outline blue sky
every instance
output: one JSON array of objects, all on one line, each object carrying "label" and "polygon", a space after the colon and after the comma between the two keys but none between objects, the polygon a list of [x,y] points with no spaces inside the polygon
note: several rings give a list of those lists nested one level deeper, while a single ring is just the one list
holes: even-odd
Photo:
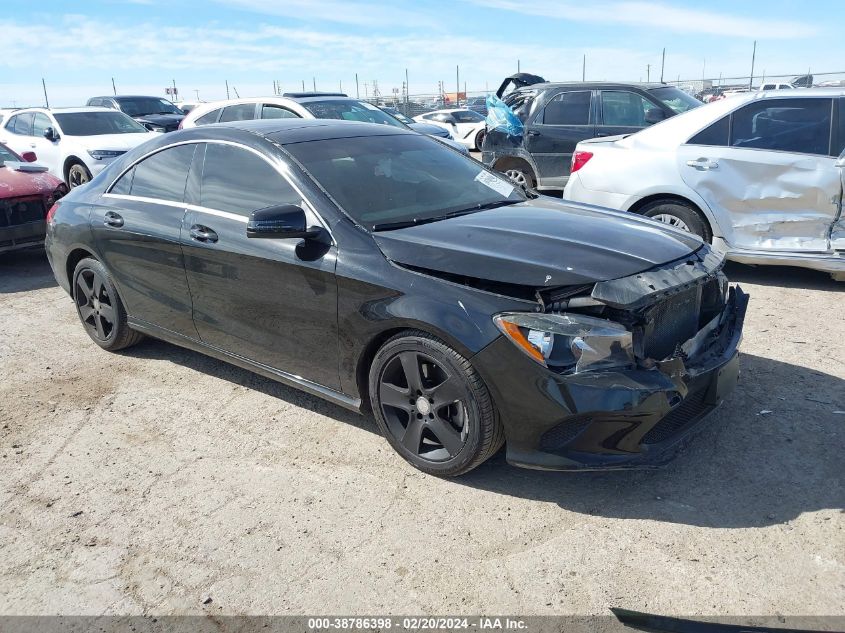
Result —
[{"label": "blue sky", "polygon": [[587,56],[586,79],[646,80],[646,65],[651,64],[651,80],[658,79],[662,47],[667,47],[665,79],[748,75],[753,40],[758,40],[757,74],[845,71],[845,47],[841,33],[845,3],[826,0],[795,2],[780,0],[681,2],[558,0],[419,0],[415,2],[367,0],[90,0],[72,4],[62,0],[42,0],[31,3],[14,3],[0,20],[5,52],[0,58],[0,106],[42,103],[41,76],[47,83],[53,105],[76,105],[95,94],[110,94],[113,76],[119,92],[161,94],[174,78],[184,98],[224,99],[226,79],[243,97],[271,93],[274,79],[287,91],[309,87],[316,78],[317,89],[355,91],[355,72],[359,75],[361,97],[376,79],[383,94],[400,87],[408,68],[412,93],[436,92],[439,79],[454,91],[456,64],[469,91],[491,89],[518,67],[556,80],[581,79],[582,54]]}]

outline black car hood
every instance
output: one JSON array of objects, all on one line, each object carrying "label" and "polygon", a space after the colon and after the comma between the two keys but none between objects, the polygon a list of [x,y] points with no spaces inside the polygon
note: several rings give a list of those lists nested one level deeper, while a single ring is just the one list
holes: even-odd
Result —
[{"label": "black car hood", "polygon": [[133,117],[137,122],[148,123],[159,126],[165,127],[169,127],[179,123],[184,117],[184,115],[176,114],[149,114],[145,115],[141,115]]},{"label": "black car hood", "polygon": [[537,288],[583,284],[626,277],[684,257],[699,249],[703,243],[696,236],[663,226],[635,215],[541,198],[499,208],[406,228],[374,233],[374,239],[387,258],[397,263],[433,271]]}]

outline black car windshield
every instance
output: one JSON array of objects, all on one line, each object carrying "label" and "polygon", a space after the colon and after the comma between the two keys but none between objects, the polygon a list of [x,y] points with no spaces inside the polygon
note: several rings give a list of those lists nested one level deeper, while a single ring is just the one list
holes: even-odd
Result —
[{"label": "black car windshield", "polygon": [[8,148],[0,143],[0,167],[6,162],[17,162],[22,160]]},{"label": "black car windshield", "polygon": [[648,91],[653,95],[670,108],[676,113],[682,113],[702,105],[703,103],[676,87],[672,86],[666,86],[653,89]]},{"label": "black car windshield", "polygon": [[89,136],[128,133],[147,133],[146,128],[121,112],[109,112],[90,112],[56,113],[54,115],[63,133],[68,136]]},{"label": "black car windshield", "polygon": [[523,193],[508,180],[486,170],[476,161],[444,146],[440,142],[421,135],[400,134],[331,139],[292,144],[284,146],[355,221],[371,230],[381,230],[442,219],[447,216],[525,201]]},{"label": "black car windshield", "polygon": [[405,125],[392,116],[384,112],[378,107],[366,102],[352,99],[333,99],[327,100],[302,102],[301,105],[319,119],[334,119],[365,122],[389,125],[406,129]]},{"label": "black car windshield", "polygon": [[132,117],[154,114],[174,114],[183,115],[182,111],[170,102],[164,99],[152,97],[134,97],[130,98],[118,98],[116,99],[122,111]]}]

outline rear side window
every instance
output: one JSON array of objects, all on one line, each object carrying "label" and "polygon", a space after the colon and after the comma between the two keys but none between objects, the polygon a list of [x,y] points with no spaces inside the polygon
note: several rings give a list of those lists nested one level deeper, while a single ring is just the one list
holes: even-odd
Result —
[{"label": "rear side window", "polygon": [[727,146],[729,142],[730,114],[718,120],[692,137],[687,144],[697,145],[714,146]]},{"label": "rear side window", "polygon": [[206,147],[200,194],[200,204],[205,207],[247,216],[253,211],[267,207],[288,204],[302,205],[302,199],[281,175],[263,159],[251,152],[241,148],[222,144],[208,143]]},{"label": "rear side window", "polygon": [[222,109],[216,109],[198,118],[195,123],[198,125],[203,125],[215,123],[217,122],[217,119]]},{"label": "rear side window", "polygon": [[830,150],[832,99],[767,99],[746,105],[734,113],[731,128],[730,143],[732,147],[761,149],[824,155],[828,155]]},{"label": "rear side window", "polygon": [[223,109],[219,122],[227,122],[234,121],[251,120],[255,118],[255,109],[256,107],[254,103],[243,104],[228,106]]},{"label": "rear side window", "polygon": [[838,101],[838,135],[834,140],[834,145],[831,154],[835,156],[840,156],[845,150],[845,98],[840,98]]},{"label": "rear side window", "polygon": [[602,120],[604,125],[613,126],[646,127],[645,114],[648,110],[658,107],[638,93],[627,91],[602,91],[601,95],[602,111]]},{"label": "rear side window", "polygon": [[[196,144],[186,144],[166,149],[143,160],[135,166],[130,191],[131,195],[179,202],[183,201],[186,183]],[[114,187],[122,189],[126,187],[120,183],[132,172],[127,172]]]},{"label": "rear side window", "polygon": [[548,125],[588,125],[590,119],[591,91],[574,91],[561,93],[553,98],[545,107],[541,117],[541,123]]},{"label": "rear side window", "polygon": [[301,118],[300,117],[288,109],[281,106],[270,104],[263,104],[262,106],[260,119],[267,119]]},{"label": "rear side window", "polygon": [[7,127],[12,133],[20,135],[32,135],[32,129],[33,113],[24,113],[26,114],[17,115],[11,118]]}]

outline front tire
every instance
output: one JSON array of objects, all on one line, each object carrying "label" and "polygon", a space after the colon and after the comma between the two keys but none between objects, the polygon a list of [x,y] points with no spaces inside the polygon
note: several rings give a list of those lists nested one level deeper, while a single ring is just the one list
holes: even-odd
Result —
[{"label": "front tire", "polygon": [[86,332],[95,343],[107,351],[115,351],[135,345],[142,339],[143,335],[129,328],[125,309],[114,285],[104,266],[94,258],[84,258],[76,266],[73,276],[73,297],[80,320]]},{"label": "front tire", "polygon": [[676,200],[657,200],[644,206],[639,213],[645,216],[665,223],[680,229],[685,230],[699,236],[706,242],[710,243],[712,239],[712,232],[706,219],[698,210],[687,204]]},{"label": "front tire", "polygon": [[72,189],[88,182],[92,179],[92,175],[86,166],[82,163],[78,161],[74,161],[68,167],[66,175],[66,182],[69,188]]},{"label": "front tire", "polygon": [[482,149],[483,142],[486,132],[484,128],[476,133],[474,142],[475,144],[475,150],[480,152]]},{"label": "front tire", "polygon": [[509,167],[501,171],[517,185],[525,189],[532,189],[536,187],[536,179],[533,172],[530,167],[520,165]]},{"label": "front tire", "polygon": [[494,410],[492,399],[485,384],[467,359],[437,338],[420,331],[409,331],[390,338],[375,355],[369,372],[369,394],[376,421],[381,431],[391,445],[404,459],[423,472],[439,476],[457,476],[472,470],[493,455],[504,442],[503,430]]}]

